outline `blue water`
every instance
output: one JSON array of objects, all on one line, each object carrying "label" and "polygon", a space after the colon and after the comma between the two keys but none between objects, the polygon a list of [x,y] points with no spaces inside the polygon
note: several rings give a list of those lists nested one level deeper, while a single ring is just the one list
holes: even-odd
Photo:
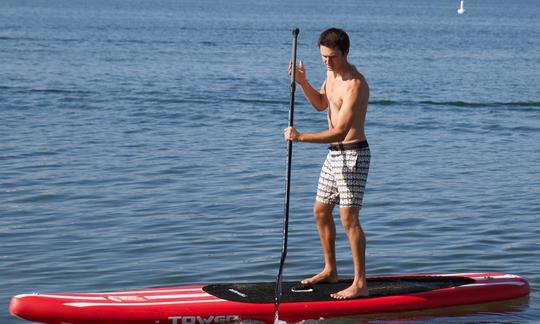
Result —
[{"label": "blue water", "polygon": [[[466,15],[456,15],[458,1],[362,1],[344,0],[337,4],[318,0],[302,1],[202,0],[160,1],[1,0],[0,9],[0,323],[22,323],[6,312],[10,297],[23,292],[96,291],[231,281],[274,281],[279,263],[286,149],[281,133],[287,122],[289,90],[287,70],[292,27],[300,27],[298,56],[305,61],[309,79],[318,86],[325,76],[316,45],[317,34],[328,26],[340,26],[350,32],[352,46],[349,58],[365,75],[372,89],[366,129],[373,156],[361,220],[368,238],[367,275],[430,272],[499,271],[528,277],[533,290],[528,300],[485,308],[474,306],[449,314],[400,315],[354,319],[367,322],[533,322],[540,319],[539,215],[540,209],[540,1],[479,0],[466,2]],[[325,147],[312,144],[294,144],[289,250],[284,278],[298,280],[319,270],[322,262],[316,230],[310,213]],[[326,115],[314,112],[298,92],[295,124],[301,130],[323,130]],[[338,232],[338,265],[343,276],[353,274],[347,241],[341,228]]]}]

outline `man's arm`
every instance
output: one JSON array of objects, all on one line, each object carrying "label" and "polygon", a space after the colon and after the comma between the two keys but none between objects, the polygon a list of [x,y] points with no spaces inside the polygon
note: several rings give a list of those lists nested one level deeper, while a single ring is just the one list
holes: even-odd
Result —
[{"label": "man's arm", "polygon": [[343,100],[336,126],[331,129],[315,133],[300,133],[292,127],[285,129],[284,134],[285,139],[294,141],[298,141],[316,143],[331,143],[343,141],[346,137],[354,122],[361,100],[360,90],[357,85],[346,90]]},{"label": "man's arm", "polygon": [[328,102],[326,98],[325,87],[325,82],[322,86],[320,92],[313,88],[306,79],[304,83],[299,83],[306,98],[315,109],[320,112],[325,110],[328,106]]},{"label": "man's arm", "polygon": [[[301,60],[296,68],[295,78],[296,82],[301,87],[305,97],[310,103],[317,111],[324,111],[328,106],[328,102],[326,97],[325,86],[324,82],[319,92],[311,85],[307,79],[304,66]],[[290,62],[289,67],[289,73],[291,73],[292,67],[292,62]]]}]

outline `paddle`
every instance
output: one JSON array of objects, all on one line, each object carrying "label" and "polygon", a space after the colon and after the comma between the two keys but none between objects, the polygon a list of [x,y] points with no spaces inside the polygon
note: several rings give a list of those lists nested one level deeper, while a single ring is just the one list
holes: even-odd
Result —
[{"label": "paddle", "polygon": [[[275,294],[274,323],[277,323],[278,319],[279,305],[280,305],[282,284],[282,276],[284,264],[286,258],[287,252],[288,229],[289,217],[289,205],[291,172],[292,150],[292,141],[287,141],[287,151],[288,149],[287,158],[286,174],[285,189],[285,197],[283,225],[282,250],[280,263],[275,289]],[[292,68],[290,90],[290,104],[288,122],[289,127],[294,126],[294,102],[296,86],[295,81],[296,62],[297,44],[297,40],[299,32],[299,28],[294,28],[292,32],[293,37],[292,44]]]}]

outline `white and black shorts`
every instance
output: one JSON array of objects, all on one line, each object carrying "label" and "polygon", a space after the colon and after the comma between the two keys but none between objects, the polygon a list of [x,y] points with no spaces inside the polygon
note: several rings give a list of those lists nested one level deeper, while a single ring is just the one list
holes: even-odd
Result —
[{"label": "white and black shorts", "polygon": [[321,171],[318,184],[316,200],[322,203],[333,205],[339,204],[341,208],[353,207],[357,208],[361,208],[369,169],[371,155],[368,143],[364,142],[350,144],[330,145],[328,154]]}]

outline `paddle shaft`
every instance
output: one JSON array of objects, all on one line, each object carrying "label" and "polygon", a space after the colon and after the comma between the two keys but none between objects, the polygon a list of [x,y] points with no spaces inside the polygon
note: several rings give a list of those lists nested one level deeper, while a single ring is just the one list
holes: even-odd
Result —
[{"label": "paddle shaft", "polygon": [[[276,323],[278,317],[279,307],[281,299],[282,275],[287,252],[288,233],[289,213],[290,190],[292,155],[292,142],[290,139],[287,143],[287,164],[286,169],[285,192],[284,214],[283,223],[282,249],[278,275],[276,280],[275,295],[275,303],[274,318]],[[292,30],[293,37],[292,44],[292,68],[290,90],[290,104],[288,122],[289,127],[294,126],[294,109],[296,85],[295,80],[297,44],[297,40],[299,32],[298,27]]]}]

